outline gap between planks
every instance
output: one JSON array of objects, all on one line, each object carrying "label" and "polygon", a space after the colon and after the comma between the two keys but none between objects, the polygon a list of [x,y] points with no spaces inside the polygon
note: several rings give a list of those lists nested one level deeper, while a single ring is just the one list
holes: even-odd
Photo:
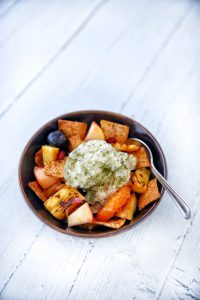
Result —
[{"label": "gap between planks", "polygon": [[[6,6],[1,9],[0,7],[0,18],[2,18],[7,15],[10,11],[11,10],[21,1],[19,0],[12,0],[8,1],[6,0],[3,2],[7,3],[5,5]],[[4,4],[2,2],[2,7]]]},{"label": "gap between planks", "polygon": [[[81,33],[87,26],[90,22],[96,15],[110,0],[102,0],[95,6],[85,18],[83,21],[77,28],[74,32],[63,44],[57,52],[37,74],[32,79],[17,96],[6,108],[0,115],[0,119],[5,115],[20,98],[32,85],[43,73],[57,58]],[[1,296],[7,285],[17,270],[21,265],[30,251],[32,247],[42,231],[44,227],[44,225],[43,225],[34,238],[28,249],[24,254],[22,258],[15,267],[13,271],[5,282],[0,292],[0,296]],[[79,270],[76,277],[74,282],[70,290],[72,291],[74,285],[77,277],[87,257],[91,251],[94,246],[92,245],[90,249],[87,253]],[[14,2],[13,5],[15,4]]]},{"label": "gap between planks", "polygon": [[77,28],[74,32],[62,45],[59,49],[47,62],[29,82],[13,100],[7,106],[0,114],[0,119],[5,115],[20,98],[37,80],[52,64],[63,52],[81,33],[87,26],[90,22],[96,15],[110,0],[101,0],[90,12],[83,21]]},{"label": "gap between planks", "polygon": [[[11,108],[20,98],[37,80],[48,68],[57,58],[79,35],[87,26],[92,19],[98,12],[109,0],[103,0],[97,4],[95,8],[90,12],[83,22],[79,25],[75,31],[69,38],[60,48],[58,51],[36,75],[24,88],[7,107],[0,115],[0,118],[4,116]],[[183,23],[191,8],[193,3],[192,0],[187,8],[163,43],[160,48],[147,67],[135,87],[130,93],[130,95],[124,103],[120,109],[120,113],[124,109],[134,94],[135,90],[139,87],[151,70],[159,58],[162,54],[165,48],[168,44],[174,37],[176,33]],[[182,247],[184,241],[189,231],[189,229],[192,224],[194,218],[195,218],[198,207],[197,205],[191,221],[187,226],[179,247],[178,248],[174,259],[167,273],[164,281],[159,292],[158,299],[160,298],[161,294],[171,270]],[[22,258],[16,266],[6,282],[0,292],[0,297],[10,280],[14,274],[24,261],[29,253],[32,247],[41,233],[44,226],[44,224],[39,231],[35,236],[27,251],[24,254]],[[91,246],[86,254],[74,280],[74,281],[70,288],[68,296],[70,295],[74,287],[80,272],[88,257],[92,251],[94,247],[95,243],[91,245]]]},{"label": "gap between planks", "polygon": [[[151,70],[161,56],[164,51],[166,47],[173,39],[178,31],[184,23],[185,20],[192,8],[194,3],[195,2],[191,1],[184,13],[182,15],[177,22],[162,44],[158,51],[153,58],[150,63],[145,70],[143,74],[136,84],[135,86],[130,93],[129,97],[127,99],[122,105],[119,111],[119,114],[123,110],[131,99],[135,92],[140,86],[148,75]],[[182,248],[185,239],[188,234],[189,230],[192,225],[193,221],[196,216],[198,208],[198,203],[195,209],[191,220],[185,229],[182,240],[181,241],[171,265],[170,266],[169,270],[168,270],[160,289],[157,300],[158,298],[159,300],[166,281],[171,271]],[[68,298],[72,292],[81,270],[95,245],[95,243],[89,250],[86,254],[82,264],[81,265],[79,269],[72,285],[69,291],[68,295],[66,299],[68,299]],[[199,195],[197,194],[195,198]]]},{"label": "gap between planks", "polygon": [[[167,271],[164,279],[162,285],[161,283],[160,291],[159,289],[157,300],[159,300],[162,295],[162,292],[164,288],[168,278],[176,262],[176,260],[183,246],[185,239],[187,236],[189,232],[191,227],[193,224],[193,222],[196,217],[198,211],[200,207],[200,203],[198,201],[197,204],[192,215],[192,217],[185,229],[184,233],[180,242],[180,244],[177,249],[176,253],[172,262]],[[199,197],[200,193],[200,189],[196,194],[195,199]],[[180,239],[180,237],[177,238]]]},{"label": "gap between planks", "polygon": [[46,225],[42,225],[42,226],[38,232],[37,232],[28,249],[23,255],[21,259],[19,260],[18,264],[16,264],[13,271],[10,275],[9,277],[4,284],[3,287],[0,292],[0,298],[7,285],[15,273],[21,265],[29,253],[32,247],[36,241],[42,231],[45,226]]},{"label": "gap between planks", "polygon": [[89,241],[90,247],[86,254],[80,267],[78,270],[74,280],[70,288],[67,296],[66,299],[67,300],[71,293],[73,289],[78,278],[80,272],[85,263],[85,262],[92,251],[95,245],[96,241],[95,239],[94,243],[90,242]]},{"label": "gap between planks", "polygon": [[120,109],[120,112],[124,110],[124,109],[131,100],[133,97],[135,93],[144,81],[147,76],[162,55],[167,45],[171,42],[181,26],[185,23],[184,22],[187,16],[191,10],[195,2],[191,1],[187,8],[178,21],[174,27],[163,42],[157,52],[152,59],[144,72],[135,85],[135,87],[130,91],[129,95],[122,105]]}]

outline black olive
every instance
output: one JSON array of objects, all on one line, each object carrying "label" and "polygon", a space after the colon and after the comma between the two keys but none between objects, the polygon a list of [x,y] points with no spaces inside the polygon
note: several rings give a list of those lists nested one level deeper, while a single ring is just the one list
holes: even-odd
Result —
[{"label": "black olive", "polygon": [[50,133],[49,134],[47,138],[47,142],[52,146],[61,148],[65,146],[67,146],[67,139],[65,135],[65,134],[58,130],[54,131]]}]

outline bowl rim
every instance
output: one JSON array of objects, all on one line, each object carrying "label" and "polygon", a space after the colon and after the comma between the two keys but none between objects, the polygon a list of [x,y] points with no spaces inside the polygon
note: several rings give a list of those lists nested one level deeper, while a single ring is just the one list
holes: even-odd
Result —
[{"label": "bowl rim", "polygon": [[66,235],[71,236],[85,238],[92,238],[109,237],[126,231],[134,228],[138,224],[151,214],[160,203],[166,190],[162,187],[161,194],[159,200],[153,203],[151,207],[141,216],[141,218],[132,224],[129,224],[119,229],[112,229],[106,232],[93,233],[89,233],[77,232],[73,231],[67,232],[66,229],[60,228],[50,222],[46,220],[41,216],[39,215],[37,211],[31,203],[27,195],[23,186],[22,179],[22,165],[24,156],[31,144],[40,133],[48,126],[60,119],[69,117],[73,117],[74,115],[89,114],[95,113],[111,115],[115,117],[118,117],[130,120],[130,121],[136,123],[140,127],[146,131],[149,135],[158,148],[163,161],[163,175],[166,180],[168,176],[168,169],[165,155],[159,143],[152,133],[139,122],[132,118],[119,113],[101,110],[81,110],[79,111],[74,111],[63,114],[58,116],[43,124],[31,137],[25,145],[21,154],[18,167],[18,180],[20,188],[21,193],[26,203],[31,210],[37,217],[40,220],[46,225],[55,230]]}]

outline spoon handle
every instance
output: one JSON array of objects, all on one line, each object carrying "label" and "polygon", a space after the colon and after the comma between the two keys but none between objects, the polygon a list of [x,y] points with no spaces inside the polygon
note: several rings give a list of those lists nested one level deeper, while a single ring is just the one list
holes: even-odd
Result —
[{"label": "spoon handle", "polygon": [[161,184],[169,194],[174,201],[175,203],[178,207],[185,219],[190,219],[191,217],[191,213],[190,209],[186,203],[180,195],[170,186],[166,180],[158,171],[154,166],[151,166],[151,168],[152,172]]}]

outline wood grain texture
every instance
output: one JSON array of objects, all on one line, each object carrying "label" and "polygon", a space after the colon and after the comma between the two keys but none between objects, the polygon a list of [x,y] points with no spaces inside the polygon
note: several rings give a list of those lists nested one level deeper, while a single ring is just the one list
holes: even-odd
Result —
[{"label": "wood grain texture", "polygon": [[[60,9],[64,2],[62,1],[47,1],[49,2],[33,1],[28,5],[23,13],[25,18],[24,22],[18,26],[16,31],[16,24],[11,15],[6,26],[6,33],[8,25],[12,28],[12,38],[8,38],[9,34],[3,40],[0,49],[0,57],[1,55],[0,67],[4,72],[0,79],[3,87],[0,93],[1,102],[0,105],[0,115],[4,114],[9,108],[20,96],[37,78],[60,54],[73,40],[103,5],[107,0],[97,1],[91,1],[85,0],[78,3],[74,1],[68,1],[68,6]],[[18,19],[20,19],[21,11],[18,14]],[[28,16],[25,15],[28,10]]]},{"label": "wood grain texture", "polygon": [[[1,172],[0,184],[3,197],[0,198],[0,223],[1,233],[0,256],[0,287],[2,299],[76,299],[84,298],[89,299],[199,299],[200,262],[199,249],[199,192],[200,180],[198,174],[200,142],[198,129],[200,125],[199,78],[200,74],[199,61],[199,23],[200,3],[195,1],[138,1],[117,1],[70,4],[48,2],[49,10],[43,18],[53,30],[52,39],[46,38],[52,50],[57,48],[58,44],[57,33],[65,19],[65,12],[61,12],[64,4],[68,9],[67,15],[71,21],[74,15],[82,20],[88,16],[85,12],[93,11],[98,3],[103,3],[82,30],[81,24],[79,33],[45,69],[43,69],[47,51],[43,43],[39,49],[38,65],[34,72],[40,75],[32,82],[32,69],[25,67],[28,76],[19,85],[17,72],[9,82],[1,81],[4,91],[13,85],[17,90],[13,89],[11,97],[2,98],[1,107],[9,107],[2,116],[0,124],[3,129],[3,144],[0,150],[2,158],[4,152],[9,159],[9,164],[4,159],[0,163]],[[184,221],[167,194],[156,211],[144,222],[129,232],[101,240],[84,240],[65,236],[55,232],[40,223],[24,204],[18,189],[17,176],[17,166],[20,154],[26,142],[38,127],[53,117],[68,111],[94,108],[105,109],[121,112],[134,118],[146,126],[157,137],[163,148],[166,155],[169,169],[169,180],[184,196],[192,208],[194,218],[189,222]],[[29,20],[25,29],[20,26],[5,43],[8,50],[19,39],[24,46],[24,36],[30,35],[34,21]],[[22,0],[18,12],[13,7],[11,21],[21,10],[30,13],[30,5],[35,5],[35,16],[42,20],[41,12],[37,10],[37,2],[26,4]],[[69,22],[69,37],[76,33],[78,20]],[[50,24],[52,19],[57,14],[64,18],[56,25]],[[13,102],[18,91],[23,91],[17,99]],[[10,63],[6,55],[7,63],[0,61],[8,67]],[[26,288],[21,284],[26,277]],[[34,36],[35,41],[39,41],[40,37]],[[24,51],[22,57],[28,58]],[[51,46],[54,40],[57,46]],[[10,10],[5,17],[9,18]],[[13,156],[13,145],[16,152]],[[53,13],[54,6],[58,9]],[[51,58],[52,52],[47,55]]]},{"label": "wood grain texture", "polygon": [[[200,208],[198,203],[195,213],[189,227],[183,237],[183,242],[179,250],[178,254],[171,267],[168,275],[165,280],[159,295],[160,299],[176,298],[181,299],[200,299],[200,275],[199,260],[200,262],[199,245],[200,241],[199,232],[197,229],[200,225],[200,219],[199,214]],[[199,198],[199,192],[198,195]]]}]

